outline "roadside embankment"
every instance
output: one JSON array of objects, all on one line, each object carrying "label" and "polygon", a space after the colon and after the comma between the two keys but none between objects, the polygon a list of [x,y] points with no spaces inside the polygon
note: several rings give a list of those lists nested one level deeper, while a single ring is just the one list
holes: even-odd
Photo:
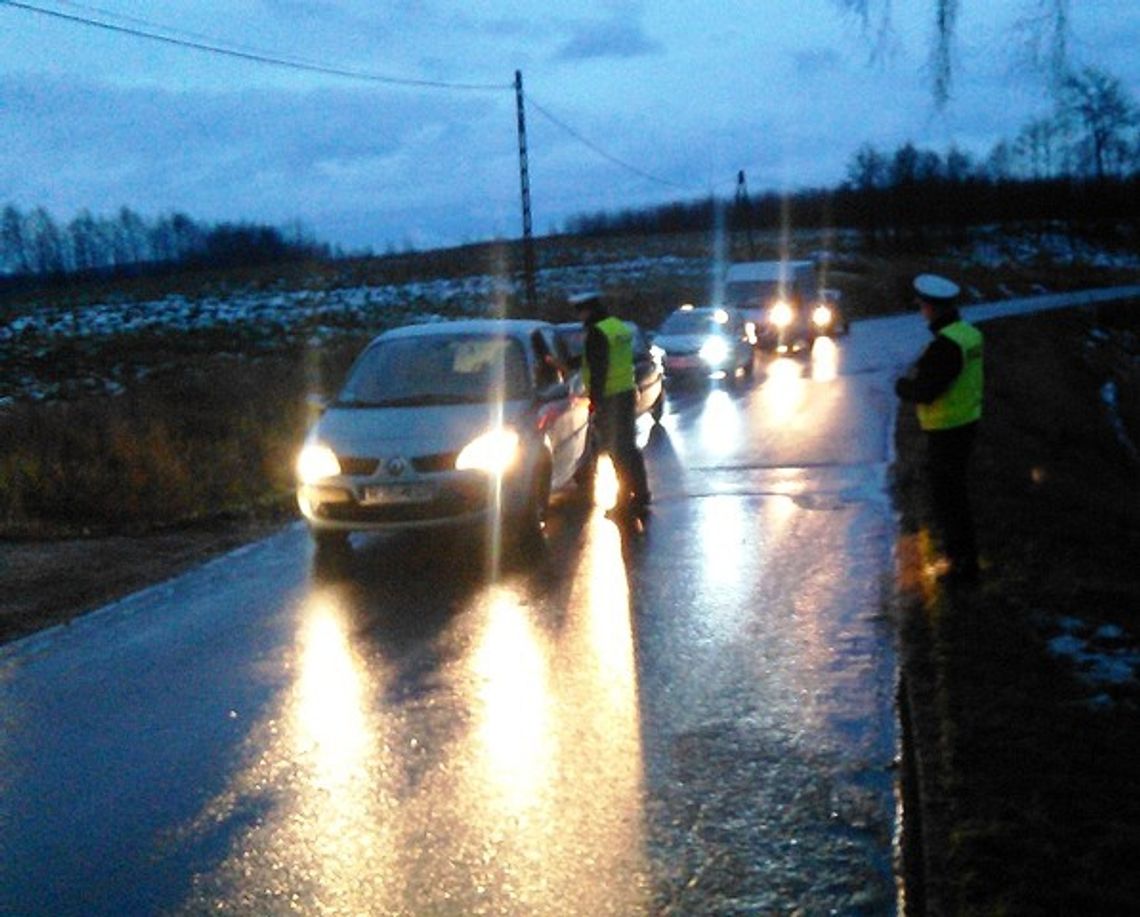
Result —
[{"label": "roadside embankment", "polygon": [[893,489],[901,524],[898,558],[902,704],[919,798],[917,828],[922,850],[914,887],[918,914],[1110,914],[1134,912],[1140,888],[1140,675],[1140,471],[1134,449],[1140,430],[1140,309],[1133,305],[1102,306],[986,322],[987,401],[972,481],[984,571],[979,587],[948,589],[936,584],[920,468],[922,438],[910,413],[900,412]]}]

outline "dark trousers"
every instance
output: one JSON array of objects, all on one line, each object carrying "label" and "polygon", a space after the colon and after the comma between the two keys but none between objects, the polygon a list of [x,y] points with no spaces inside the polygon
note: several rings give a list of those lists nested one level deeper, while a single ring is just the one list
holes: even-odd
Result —
[{"label": "dark trousers", "polygon": [[596,407],[594,418],[598,437],[597,445],[599,452],[608,452],[613,463],[618,481],[618,504],[643,504],[649,502],[649,491],[644,459],[636,443],[635,412],[635,394],[633,390],[604,398]]},{"label": "dark trousers", "polygon": [[968,494],[968,471],[978,426],[976,422],[953,428],[927,432],[927,472],[935,526],[941,536],[943,549],[955,569],[969,573],[977,569],[977,552],[974,522]]}]

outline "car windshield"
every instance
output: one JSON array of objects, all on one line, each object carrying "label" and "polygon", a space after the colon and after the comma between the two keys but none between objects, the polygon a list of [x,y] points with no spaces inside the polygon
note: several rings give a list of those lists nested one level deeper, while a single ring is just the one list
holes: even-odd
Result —
[{"label": "car windshield", "polygon": [[367,349],[353,367],[336,403],[340,406],[404,406],[487,402],[491,400],[514,400],[528,397],[532,394],[524,351],[518,341],[500,336],[486,335],[428,335],[384,340]]},{"label": "car windshield", "polygon": [[666,335],[693,335],[715,333],[722,333],[726,330],[724,324],[716,321],[712,314],[708,312],[686,311],[679,311],[671,314],[660,327],[659,334]]}]

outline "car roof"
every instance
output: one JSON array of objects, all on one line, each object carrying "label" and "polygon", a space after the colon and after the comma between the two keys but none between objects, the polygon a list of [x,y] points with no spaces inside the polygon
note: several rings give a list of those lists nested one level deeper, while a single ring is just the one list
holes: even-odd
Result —
[{"label": "car roof", "polygon": [[707,306],[695,307],[679,308],[675,310],[670,314],[692,314],[700,316],[705,316],[719,312],[723,312],[729,314],[739,313],[740,310],[731,306]]},{"label": "car roof", "polygon": [[388,330],[377,336],[373,341],[402,338],[447,335],[493,335],[526,338],[536,330],[549,329],[553,327],[549,322],[526,319],[463,319],[465,320],[427,322],[402,326]]},{"label": "car roof", "polygon": [[780,280],[789,280],[794,273],[805,271],[814,267],[814,262],[807,260],[796,261],[776,261],[740,262],[729,265],[726,271],[726,282],[733,283],[762,282]]}]

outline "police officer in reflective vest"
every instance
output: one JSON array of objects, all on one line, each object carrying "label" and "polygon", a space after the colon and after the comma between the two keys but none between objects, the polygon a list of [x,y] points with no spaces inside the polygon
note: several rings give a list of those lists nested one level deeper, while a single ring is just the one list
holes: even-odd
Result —
[{"label": "police officer in reflective vest", "polygon": [[582,375],[590,400],[599,451],[610,454],[618,481],[618,501],[612,513],[645,516],[651,503],[644,460],[636,442],[635,423],[636,385],[631,331],[624,321],[607,313],[597,292],[572,297],[571,302],[586,331]]},{"label": "police officer in reflective vest", "polygon": [[977,328],[961,319],[956,306],[961,291],[956,283],[935,274],[920,274],[913,282],[915,300],[934,337],[909,374],[896,382],[896,394],[903,400],[915,403],[918,419],[927,443],[927,471],[934,517],[950,567],[945,575],[953,581],[975,582],[979,572],[974,523],[968,496],[967,477],[969,462],[982,412],[983,392],[983,337]]}]

